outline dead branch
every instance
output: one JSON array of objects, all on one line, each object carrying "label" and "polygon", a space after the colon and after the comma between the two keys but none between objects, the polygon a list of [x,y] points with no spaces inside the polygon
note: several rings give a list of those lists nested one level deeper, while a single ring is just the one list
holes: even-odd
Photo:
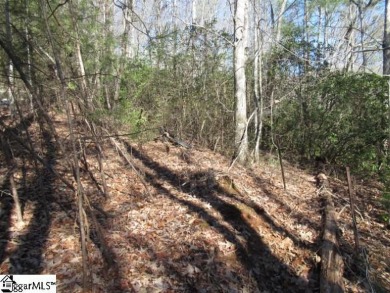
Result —
[{"label": "dead branch", "polygon": [[103,150],[100,142],[101,142],[96,132],[96,128],[93,122],[91,125],[85,117],[85,122],[93,135],[93,137],[96,147],[98,154],[97,158],[99,166],[99,170],[103,186],[103,190],[106,197],[108,197],[109,193],[104,173],[104,165],[102,161],[105,158]]},{"label": "dead branch", "polygon": [[110,140],[115,148],[116,148],[121,157],[128,163],[133,170],[144,186],[149,197],[151,195],[146,182],[140,173],[135,167],[133,163],[126,153],[121,147],[119,141],[118,143],[114,137],[110,137]]}]

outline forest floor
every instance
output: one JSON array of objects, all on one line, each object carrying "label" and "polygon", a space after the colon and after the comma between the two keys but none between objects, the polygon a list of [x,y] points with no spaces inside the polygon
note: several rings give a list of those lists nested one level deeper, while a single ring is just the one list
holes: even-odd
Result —
[{"label": "forest floor", "polygon": [[[95,144],[86,140],[85,150],[88,166],[80,164],[83,187],[98,223],[89,222],[90,232],[87,243],[89,279],[92,292],[319,292],[321,232],[323,228],[323,207],[313,175],[285,162],[287,187],[284,191],[278,161],[271,156],[264,156],[261,164],[246,169],[236,165],[229,170],[229,159],[200,146],[187,150],[159,141],[137,144],[128,139],[118,139],[116,147],[107,138],[103,143],[105,179],[108,187],[108,195],[103,194]],[[15,177],[23,209],[23,224],[18,223],[10,190],[9,178],[2,154],[0,164],[0,274],[56,274],[58,292],[81,292],[83,270],[75,195],[63,182],[39,163],[35,166],[27,163],[29,154],[10,136],[8,140],[12,146],[18,166]],[[355,186],[357,197],[357,223],[361,248],[358,254],[354,254],[354,239],[347,184],[335,178],[329,178],[341,233],[341,252],[345,264],[344,281],[347,292],[390,292],[390,232],[380,220],[380,215],[384,212],[380,204],[381,193],[374,183],[358,181]],[[62,178],[72,182],[72,172],[67,166],[68,157],[55,147],[54,139],[47,133],[41,134],[35,122],[23,122],[29,129],[34,149]],[[56,116],[55,126],[60,139],[66,147],[70,147],[65,119]],[[8,122],[14,134],[25,135],[22,125]]]}]

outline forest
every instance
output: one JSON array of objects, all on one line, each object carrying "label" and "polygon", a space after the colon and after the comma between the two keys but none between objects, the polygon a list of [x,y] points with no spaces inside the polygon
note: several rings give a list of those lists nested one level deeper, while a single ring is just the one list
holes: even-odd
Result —
[{"label": "forest", "polygon": [[390,82],[390,0],[5,0],[0,1],[0,275],[56,275],[57,292],[390,292]]}]

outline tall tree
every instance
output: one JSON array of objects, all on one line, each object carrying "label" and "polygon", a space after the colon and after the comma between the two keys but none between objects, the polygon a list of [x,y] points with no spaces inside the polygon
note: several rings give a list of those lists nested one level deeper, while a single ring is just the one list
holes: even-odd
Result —
[{"label": "tall tree", "polygon": [[[12,86],[13,88],[13,73],[14,75],[13,65],[11,60],[8,61],[7,76],[7,95],[12,107],[14,102],[13,91]],[[5,10],[6,30],[6,36],[12,47],[12,34],[11,30],[10,11],[10,5],[9,0],[6,0],[5,5]]]},{"label": "tall tree", "polygon": [[390,18],[390,7],[389,0],[385,0],[385,7],[384,22],[384,26],[383,47],[383,74],[386,75],[390,75],[390,22],[389,24]]},{"label": "tall tree", "polygon": [[[259,11],[258,9],[261,3],[256,2],[253,3],[253,10],[254,32],[254,54],[255,52],[253,73],[254,79],[254,100],[256,109],[255,120],[255,139],[254,158],[255,162],[259,163],[260,157],[260,144],[262,135],[263,121],[263,103],[262,80],[262,54],[260,22]],[[278,33],[281,32],[278,25]],[[283,3],[287,3],[284,0]]]},{"label": "tall tree", "polygon": [[245,71],[246,61],[247,31],[248,30],[247,23],[248,0],[236,0],[235,3],[234,32],[235,41],[234,46],[234,70],[235,92],[235,121],[236,125],[235,130],[235,136],[236,156],[238,163],[245,164],[248,154],[247,118],[246,91],[246,75]]},{"label": "tall tree", "polygon": [[77,59],[78,71],[79,76],[80,74],[81,84],[82,94],[84,102],[84,108],[88,109],[92,102],[90,96],[87,84],[87,81],[85,71],[84,63],[82,55],[80,35],[80,31],[78,22],[77,17],[77,8],[74,7],[74,4],[71,0],[68,4],[69,11],[73,26],[73,30],[75,33],[74,40],[75,38],[75,51]]},{"label": "tall tree", "polygon": [[123,33],[121,43],[121,55],[119,59],[116,81],[115,83],[114,100],[115,101],[119,100],[120,88],[121,78],[125,68],[125,64],[129,55],[130,55],[130,51],[129,40],[131,36],[131,28],[133,21],[133,0],[126,0],[122,2],[120,1],[115,4],[115,5],[122,10],[123,16]]}]

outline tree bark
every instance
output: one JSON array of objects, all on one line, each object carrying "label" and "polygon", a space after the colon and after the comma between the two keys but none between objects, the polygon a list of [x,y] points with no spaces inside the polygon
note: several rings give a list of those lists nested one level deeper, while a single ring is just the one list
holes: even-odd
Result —
[{"label": "tree bark", "polygon": [[[7,93],[8,99],[10,103],[11,114],[13,115],[14,109],[14,102],[13,89],[14,77],[13,79],[14,74],[14,70],[12,61],[9,58],[7,67]],[[5,12],[6,30],[6,34],[8,41],[11,45],[12,47],[12,35],[11,22],[10,5],[9,0],[6,0],[5,5]]]},{"label": "tree bark", "polygon": [[81,85],[84,103],[84,107],[85,109],[89,109],[92,103],[87,84],[87,81],[85,71],[84,63],[81,51],[81,45],[79,29],[77,17],[77,12],[71,0],[68,4],[70,16],[72,20],[73,26],[73,28],[75,32],[75,48],[78,65],[78,72],[80,76],[81,80]]},{"label": "tree bark", "polygon": [[255,55],[254,66],[254,99],[256,108],[255,123],[256,130],[255,137],[255,141],[254,156],[255,162],[259,163],[260,157],[260,144],[262,136],[263,120],[263,102],[262,79],[262,54],[261,37],[259,23],[259,19],[257,11],[255,6],[254,17],[254,25],[255,29],[254,36]]},{"label": "tree bark", "polygon": [[343,38],[347,41],[346,54],[346,63],[344,67],[345,72],[352,71],[353,71],[353,65],[354,67],[353,60],[353,54],[352,52],[355,45],[354,41],[355,37],[355,30],[354,28],[357,17],[357,15],[355,11],[354,10],[353,3],[350,3],[349,8],[349,12],[348,16],[349,20],[349,26],[346,34]]},{"label": "tree bark", "polygon": [[305,43],[306,41],[304,52],[305,52],[304,55],[305,60],[304,61],[304,72],[305,74],[308,73],[309,69],[310,61],[310,50],[309,43],[310,45],[309,28],[309,15],[308,0],[304,0],[304,27]]},{"label": "tree bark", "polygon": [[344,265],[342,257],[339,251],[338,234],[339,229],[337,224],[336,217],[332,200],[332,194],[328,188],[328,179],[322,174],[317,175],[317,182],[319,183],[320,191],[320,195],[324,201],[325,209],[325,216],[323,238],[323,242],[321,252],[321,266],[320,289],[320,293],[335,293],[344,292],[343,275]]},{"label": "tree bark", "polygon": [[390,18],[390,7],[389,0],[385,0],[385,17],[384,26],[383,47],[383,75],[390,75],[390,22],[389,24]]},{"label": "tree bark", "polygon": [[130,53],[129,43],[129,39],[131,36],[131,27],[133,20],[132,16],[133,10],[132,12],[133,6],[133,0],[127,0],[120,6],[121,10],[122,8],[124,29],[122,37],[121,46],[122,51],[119,60],[118,68],[115,83],[114,97],[114,101],[118,101],[120,97],[120,87],[122,75],[124,71],[125,67],[126,60]]},{"label": "tree bark", "polygon": [[284,14],[286,10],[287,0],[283,0],[278,17],[277,22],[277,27],[276,40],[277,44],[281,39],[281,33],[283,18],[283,14]]},{"label": "tree bark", "polygon": [[248,153],[248,138],[246,129],[247,119],[246,90],[246,72],[245,74],[246,58],[247,32],[247,18],[248,0],[236,0],[235,5],[235,14],[234,23],[235,35],[234,58],[234,70],[235,92],[235,121],[236,125],[235,130],[235,142],[237,163],[246,164]]}]

